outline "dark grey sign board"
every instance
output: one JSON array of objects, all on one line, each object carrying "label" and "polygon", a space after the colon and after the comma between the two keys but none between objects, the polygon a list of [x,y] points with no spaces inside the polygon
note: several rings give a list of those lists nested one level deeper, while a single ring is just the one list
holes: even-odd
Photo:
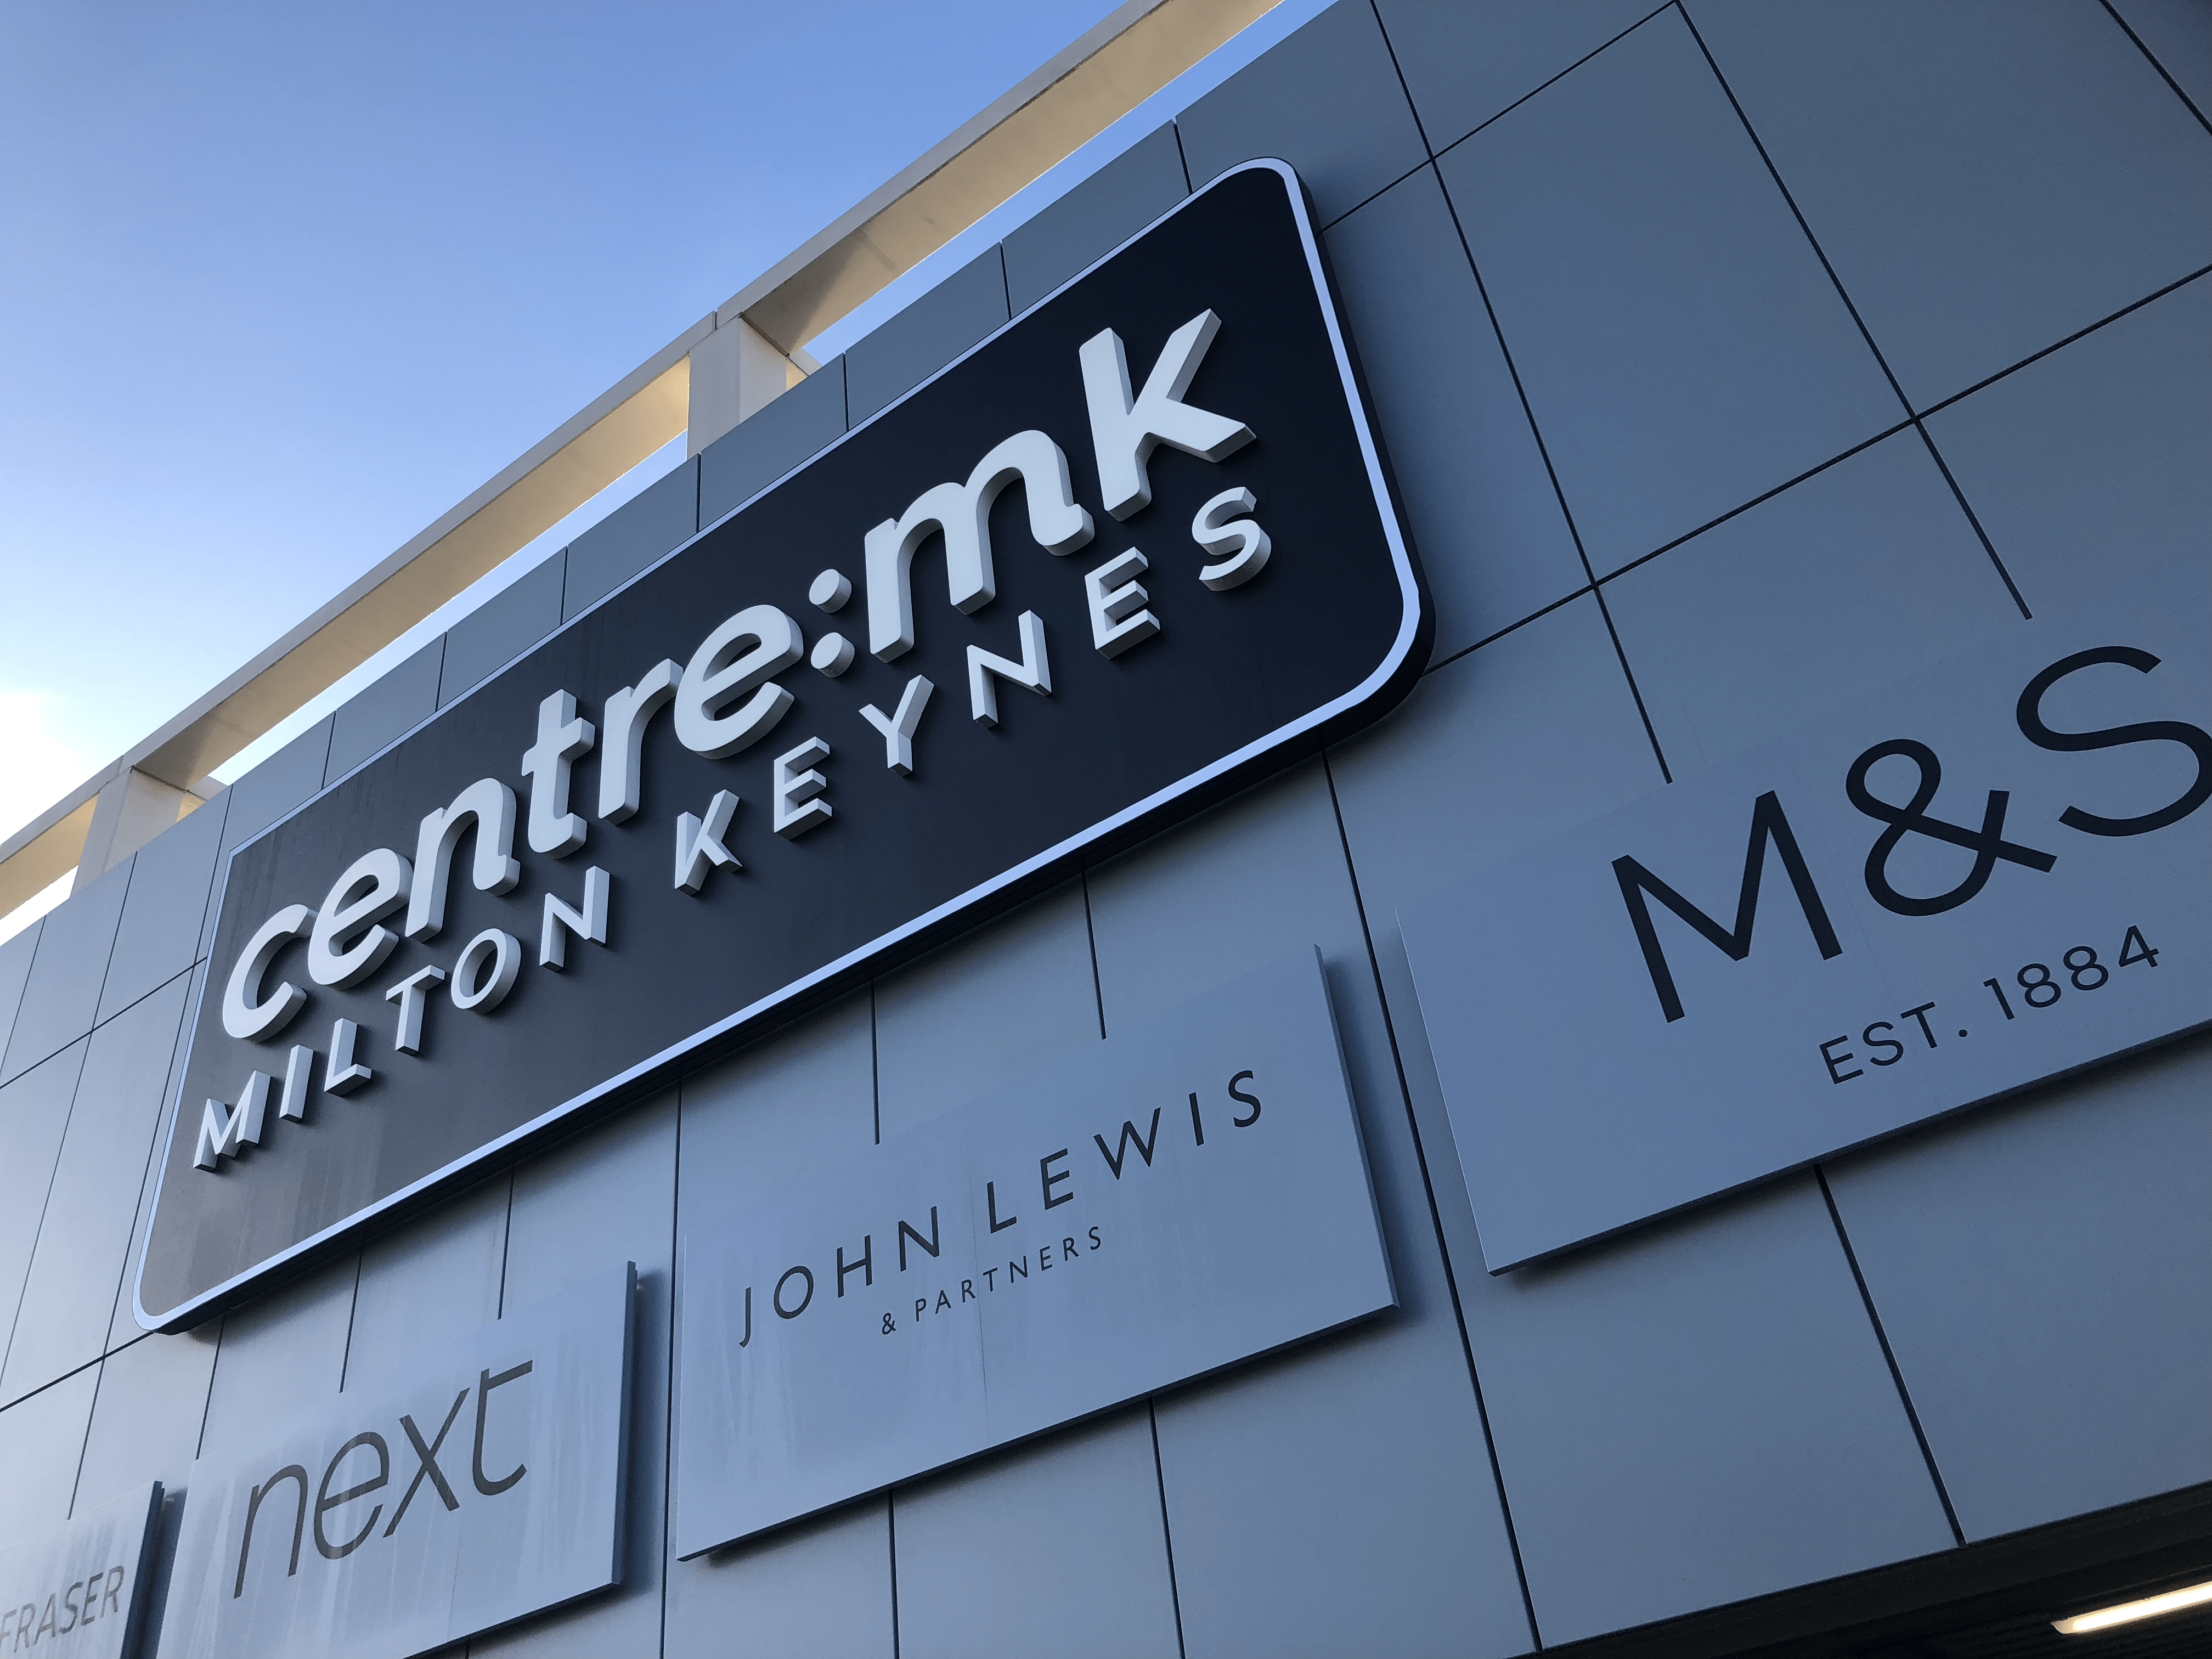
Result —
[{"label": "dark grey sign board", "polygon": [[1395,1297],[1319,961],[1309,955],[1204,994],[1186,1010],[1127,1030],[864,1153],[787,1208],[716,1217],[687,1229],[682,1246],[674,1533],[678,1553],[690,1556],[1394,1306]]},{"label": "dark grey sign board", "polygon": [[65,1659],[125,1659],[135,1651],[144,1618],[155,1533],[162,1504],[159,1482],[131,1492],[0,1552],[0,1654],[51,1652]]},{"label": "dark grey sign board", "polygon": [[[619,1583],[635,1273],[626,1266],[493,1324],[445,1352],[394,1368],[399,1380],[342,1395],[336,1403],[274,1427],[247,1450],[194,1464],[161,1632],[162,1654],[210,1659],[408,1659]],[[376,1357],[352,1355],[356,1370]]]},{"label": "dark grey sign board", "polygon": [[1474,877],[1400,919],[1488,1265],[1498,1272],[1924,1121],[2212,1022],[2212,693],[2202,601],[2175,603],[2016,624],[1837,715],[1689,779]]},{"label": "dark grey sign board", "polygon": [[1426,614],[1297,182],[1279,163],[1232,172],[234,854],[137,1285],[141,1322],[179,1329],[326,1252],[364,1221],[419,1203],[906,957],[1389,709],[1425,661]]}]

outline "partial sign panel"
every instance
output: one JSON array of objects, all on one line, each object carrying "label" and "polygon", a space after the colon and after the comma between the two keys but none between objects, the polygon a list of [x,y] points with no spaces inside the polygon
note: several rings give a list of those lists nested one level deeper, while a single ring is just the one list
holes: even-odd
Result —
[{"label": "partial sign panel", "polygon": [[162,1631],[162,1653],[214,1659],[407,1659],[619,1583],[635,1274],[629,1267],[491,1325],[445,1352],[409,1368],[407,1383],[362,1394],[276,1427],[252,1449],[193,1470]]},{"label": "partial sign panel", "polygon": [[144,1613],[153,1541],[161,1511],[161,1487],[157,1481],[46,1531],[40,1536],[0,1552],[0,1653],[52,1652],[69,1659],[122,1659],[134,1652]]},{"label": "partial sign panel", "polygon": [[787,1209],[721,1220],[683,1238],[675,1531],[678,1553],[690,1556],[1395,1305],[1394,1292],[1325,987],[1310,956],[1209,993],[1184,1014],[1135,1028],[872,1151]]},{"label": "partial sign panel", "polygon": [[2179,604],[2160,611],[2027,623],[1820,724],[1687,780],[1469,880],[1400,918],[1490,1268],[1496,1272],[1923,1121],[2185,1031],[2212,1019],[2212,692],[2202,611]]},{"label": "partial sign panel", "polygon": [[175,1329],[246,1296],[266,1273],[329,1249],[367,1218],[429,1200],[479,1169],[808,1006],[1389,709],[1425,657],[1425,613],[1295,177],[1272,162],[1231,173],[234,854],[137,1285],[142,1322]]}]

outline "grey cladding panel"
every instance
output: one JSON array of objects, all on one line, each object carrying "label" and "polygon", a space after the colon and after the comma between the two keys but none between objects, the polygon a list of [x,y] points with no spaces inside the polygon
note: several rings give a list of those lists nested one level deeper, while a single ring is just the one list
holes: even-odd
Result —
[{"label": "grey cladding panel", "polygon": [[696,458],[688,459],[574,540],[568,547],[561,616],[564,619],[577,614],[640,570],[691,537],[699,526],[699,470]]},{"label": "grey cladding panel", "polygon": [[1443,659],[1522,620],[1587,584],[1587,576],[1434,172],[1425,167],[1333,225],[1323,239],[1436,613],[1433,658]]},{"label": "grey cladding panel", "polygon": [[1539,1625],[1548,1643],[1576,1639],[1949,1548],[1953,1537],[1819,1192],[1805,1177],[1548,1266],[1504,1275],[1461,1274],[1469,1333]]},{"label": "grey cladding panel", "polygon": [[1009,319],[1005,269],[1000,249],[994,246],[948,277],[849,348],[846,354],[848,418],[855,426],[931,375]]},{"label": "grey cladding panel", "polygon": [[[510,1189],[508,1176],[501,1174],[409,1225],[363,1248],[345,1357],[343,1388],[348,1393],[376,1389],[394,1371],[404,1371],[425,1349],[452,1343],[498,1317]],[[325,1110],[343,1105],[325,1096],[317,1101]]]},{"label": "grey cladding panel", "polygon": [[872,994],[865,991],[790,1027],[733,1059],[693,1074],[682,1084],[683,1149],[678,1200],[687,1227],[732,1223],[754,1206],[769,1204],[808,1187],[875,1142]]},{"label": "grey cladding panel", "polygon": [[1159,1399],[1158,1423],[1182,1624],[1189,1651],[1231,1659],[1371,1653],[1447,1653],[1489,1658],[1528,1651],[1529,1632],[1462,1351],[1449,1306],[1435,1308],[1430,1328],[1351,1334]]},{"label": "grey cladding panel", "polygon": [[1905,413],[1680,15],[1670,9],[1644,24],[1445,155],[1441,168],[1593,567],[1603,576],[1897,424]]},{"label": "grey cladding panel", "polygon": [[107,872],[46,916],[0,1073],[0,1081],[15,1077],[88,1032],[94,1026],[131,873],[128,862]]},{"label": "grey cladding panel", "polygon": [[340,1391],[358,1268],[358,1260],[344,1260],[306,1279],[284,1287],[224,1319],[200,1447],[201,1455],[226,1455],[254,1443],[267,1426],[271,1400],[301,1412],[325,1404]]},{"label": "grey cladding panel", "polygon": [[846,361],[842,356],[828,362],[705,449],[700,455],[698,522],[709,525],[835,441],[847,430]]},{"label": "grey cladding panel", "polygon": [[[822,1176],[874,1144],[871,995],[865,991],[684,1082],[679,1202],[685,1226],[711,1225],[817,1183]],[[666,1652],[739,1654],[749,1659],[889,1659],[894,1650],[888,1510],[880,1497],[671,1568],[667,1592]]]},{"label": "grey cladding panel", "polygon": [[1320,949],[1340,1024],[1358,1016],[1340,998],[1346,969],[1365,954],[1358,916],[1322,765],[1310,763],[1102,867],[1089,877],[1091,916],[1105,1021],[1109,1033],[1205,1000],[1210,988],[1286,958]]},{"label": "grey cladding panel", "polygon": [[677,1139],[677,1100],[672,1091],[628,1112],[552,1154],[517,1168],[508,1228],[503,1305],[508,1311],[523,1309],[629,1260],[638,1267],[638,1293],[625,1520],[626,1571],[619,1588],[471,1643],[471,1659],[567,1658],[580,1652],[652,1653],[660,1643],[667,1458],[667,1380]]},{"label": "grey cladding panel", "polygon": [[325,778],[333,725],[328,718],[303,732],[238,779],[225,793],[228,804],[222,845],[226,853],[278,819],[319,790]]},{"label": "grey cladding panel", "polygon": [[1950,1537],[1818,1194],[1807,1184],[1571,1258],[1558,1268],[1486,1276],[1392,919],[1443,879],[1540,841],[1657,785],[1659,775],[1593,599],[1581,599],[1431,674],[1395,720],[1334,753],[1339,796],[1444,1224],[1505,1486],[1544,1639],[1560,1642],[1940,1547]]},{"label": "grey cladding panel", "polygon": [[677,1097],[672,1091],[623,1113],[569,1145],[517,1168],[507,1224],[503,1305],[524,1308],[626,1261],[636,1264],[641,1285],[659,1282],[664,1294],[672,1262],[677,1146]]},{"label": "grey cladding panel", "polygon": [[1564,6],[1553,0],[1377,0],[1377,9],[1431,148],[1440,153],[1653,11],[1650,0],[1583,0]]},{"label": "grey cladding panel", "polygon": [[1320,946],[1360,1114],[1369,1169],[1383,1222],[1401,1310],[1299,1350],[1158,1399],[1158,1424],[1184,1636],[1192,1653],[1520,1652],[1529,1637],[1415,1146],[1411,1139],[1324,769],[1311,763],[1092,874],[1091,908],[1109,1033],[1175,1006],[1206,1006],[1213,988],[1276,957]]},{"label": "grey cladding panel", "polygon": [[166,1085],[183,1017],[189,976],[183,975],[94,1033],[87,1047],[0,1382],[0,1398],[15,1397],[98,1358],[106,1346],[149,1151],[163,1115]]},{"label": "grey cladding panel", "polygon": [[1018,313],[1167,210],[1188,194],[1188,187],[1173,124],[1156,129],[1009,234],[1003,245],[1007,291],[1012,309]]},{"label": "grey cladding panel", "polygon": [[670,1656],[714,1655],[719,1659],[892,1659],[897,1650],[893,1626],[888,1500],[878,1498],[847,1507],[817,1521],[792,1526],[738,1547],[704,1556],[675,1566],[669,1583],[664,1651]]},{"label": "grey cladding panel", "polygon": [[1918,407],[1953,394],[2212,262],[2212,133],[2208,133],[2101,7],[2073,0],[1956,0],[1936,7],[1899,0],[1817,8],[1700,0],[1691,15],[1887,362]]},{"label": "grey cladding panel", "polygon": [[7,1170],[10,1191],[19,1200],[0,1206],[0,1321],[12,1333],[87,1046],[80,1042],[0,1090],[0,1170]]},{"label": "grey cladding panel", "polygon": [[1190,179],[1199,185],[1242,161],[1261,157],[1279,157],[1297,169],[1312,199],[1317,222],[1326,225],[1427,160],[1427,153],[1382,33],[1366,0],[1340,0],[1176,117]]},{"label": "grey cladding panel", "polygon": [[558,627],[561,622],[566,550],[553,555],[457,623],[447,635],[438,698],[441,708],[454,700]]},{"label": "grey cladding panel", "polygon": [[404,660],[336,711],[325,773],[325,781],[336,780],[435,711],[446,643],[442,635]]},{"label": "grey cladding panel", "polygon": [[2021,625],[2019,612],[1917,433],[1909,430],[1887,439],[1608,583],[1605,592],[1628,663],[1676,779],[1826,714],[1984,635]]},{"label": "grey cladding panel", "polygon": [[2212,1480],[2212,1425],[2204,1410],[2204,1378],[2212,1366],[2212,1312],[2200,1290],[2212,1271],[2212,1237],[2204,1226],[2203,1194],[2212,1176],[2212,1042],[2201,1036],[1831,1168],[1832,1191],[1965,1531],[1977,1540]]},{"label": "grey cladding panel", "polygon": [[900,1659],[1176,1659],[1180,1651],[1149,1416],[1140,1406],[894,1493],[893,1511],[899,1575],[898,1631]]},{"label": "grey cladding panel", "polygon": [[1431,674],[1395,721],[1339,751],[1334,763],[1347,834],[1377,945],[1448,1237],[1465,1267],[1456,1278],[1539,1622],[1547,1642],[1565,1641],[1943,1547],[1948,1531],[1818,1193],[1806,1182],[1501,1279],[1482,1273],[1416,1006],[1408,994],[1391,918],[1446,877],[1541,840],[1656,785],[1659,777],[1593,600],[1580,599]]},{"label": "grey cladding panel", "polygon": [[2116,0],[2115,9],[2165,72],[2177,82],[2200,117],[2212,112],[2212,12],[2197,0]]},{"label": "grey cladding panel", "polygon": [[2033,611],[2057,613],[2100,606],[2110,593],[2203,580],[2205,525],[2212,523],[2212,471],[2203,461],[2212,445],[2212,279],[2202,278],[2057,351],[1930,417],[1928,428]]},{"label": "grey cladding panel", "polygon": [[158,1480],[173,1492],[189,1486],[217,1346],[213,1326],[175,1336],[146,1335],[107,1356],[100,1368],[98,1389],[76,1488],[78,1513],[150,1480]]},{"label": "grey cladding panel", "polygon": [[0,1055],[4,1054],[21,1003],[44,922],[42,917],[0,945]]},{"label": "grey cladding panel", "polygon": [[104,1021],[193,964],[216,873],[228,811],[228,792],[223,793],[146,845],[135,855],[131,879],[100,1004],[99,1018]]},{"label": "grey cladding panel", "polygon": [[1084,896],[1079,884],[1071,882],[916,964],[878,982],[876,1008],[881,1130],[886,1138],[1016,1077],[1044,1059],[1099,1038],[1097,999]]},{"label": "grey cladding panel", "polygon": [[98,1370],[89,1368],[0,1412],[0,1468],[7,1470],[8,1532],[0,1537],[0,1545],[9,1545],[67,1518],[94,1393]]},{"label": "grey cladding panel", "polygon": [[1659,787],[1662,776],[1594,597],[1585,595],[1428,676],[1389,722],[1334,750],[1332,763],[1351,850],[1371,926],[1378,934],[1395,933],[1395,910],[1450,880],[1534,844]]},{"label": "grey cladding panel", "polygon": [[[1109,1419],[1108,1427],[1047,1437],[1033,1449],[982,1459],[969,1469],[895,1494],[893,1511],[900,1571],[900,1654],[1035,1653],[1041,1636],[1069,1654],[1174,1653],[1175,1629],[1148,1423],[1141,1413]],[[878,985],[876,1025],[883,1133],[891,1135],[1006,1080],[1043,1057],[1097,1041],[1097,1004],[1082,891],[1072,884],[1028,905],[999,925]],[[1065,1600],[1096,1582],[1115,1582],[1121,1592],[1071,1629],[1060,1611]],[[1128,1437],[1143,1434],[1140,1458]]]}]

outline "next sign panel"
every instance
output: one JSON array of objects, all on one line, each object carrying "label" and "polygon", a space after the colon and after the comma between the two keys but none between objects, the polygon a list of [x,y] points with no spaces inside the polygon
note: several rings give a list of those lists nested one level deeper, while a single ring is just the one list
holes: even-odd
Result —
[{"label": "next sign panel", "polygon": [[137,1285],[139,1318],[156,1329],[189,1326],[372,1217],[430,1197],[588,1109],[604,1109],[781,1019],[1388,710],[1425,665],[1428,623],[1297,182],[1286,167],[1261,162],[1228,175],[234,854]]}]

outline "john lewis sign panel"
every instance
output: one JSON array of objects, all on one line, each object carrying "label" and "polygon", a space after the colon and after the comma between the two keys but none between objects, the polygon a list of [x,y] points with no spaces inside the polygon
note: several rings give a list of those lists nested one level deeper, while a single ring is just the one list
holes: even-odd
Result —
[{"label": "john lewis sign panel", "polygon": [[1387,710],[1424,664],[1423,604],[1295,178],[1276,163],[1226,175],[1111,257],[234,854],[138,1280],[139,1318],[157,1329],[188,1326],[375,1216],[450,1189],[479,1165],[665,1079],[675,1065],[782,1018]]},{"label": "john lewis sign panel", "polygon": [[678,1554],[695,1554],[1394,1306],[1395,1299],[1325,983],[1310,953],[1239,980],[864,1153],[787,1206],[687,1224],[682,1250],[674,1533]]}]

